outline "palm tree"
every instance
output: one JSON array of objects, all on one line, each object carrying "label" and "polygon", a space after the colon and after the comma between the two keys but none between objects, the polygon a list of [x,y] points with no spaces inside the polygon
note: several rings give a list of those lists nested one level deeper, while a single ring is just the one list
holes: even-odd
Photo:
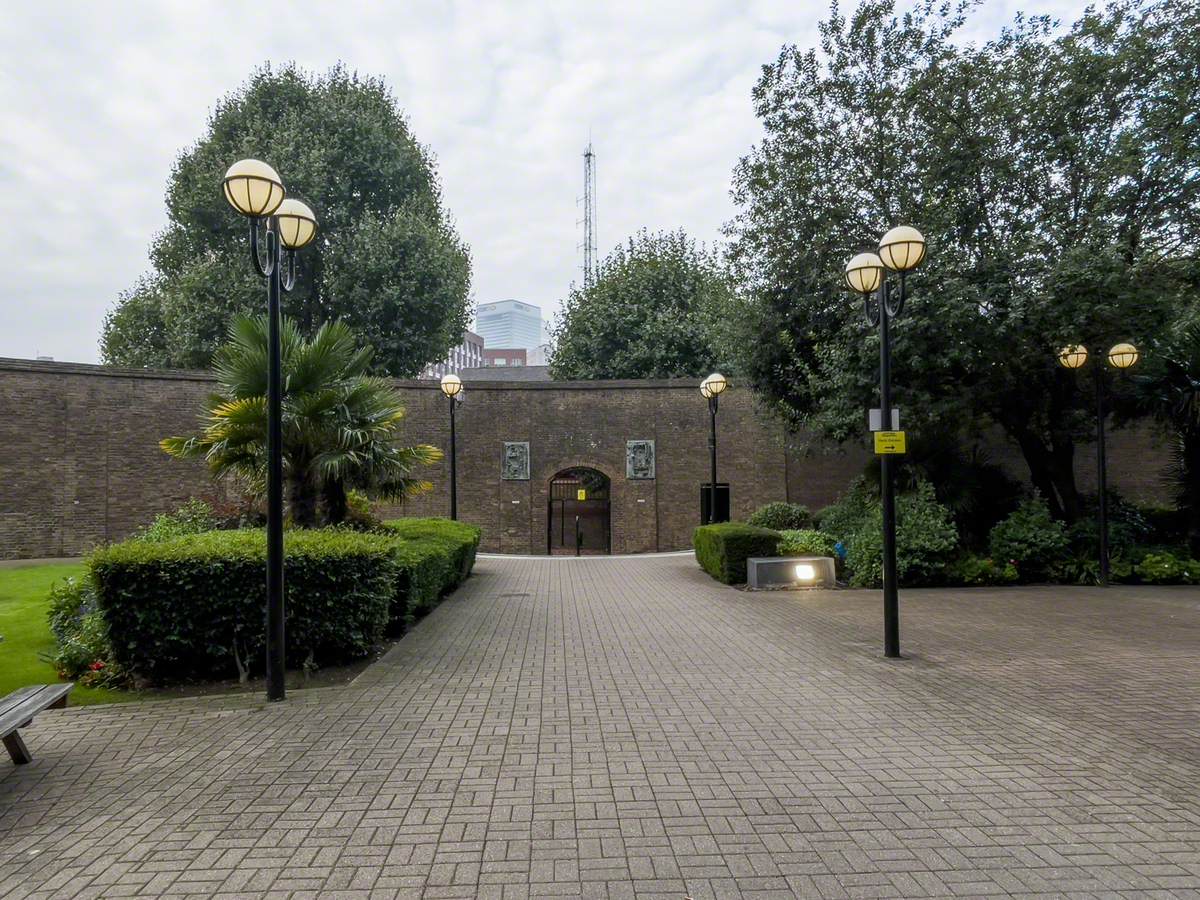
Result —
[{"label": "palm tree", "polygon": [[1200,313],[1193,313],[1169,331],[1151,357],[1149,371],[1137,379],[1138,395],[1142,405],[1173,432],[1175,441],[1172,465],[1168,471],[1168,478],[1176,490],[1179,507],[1188,511],[1188,542],[1192,554],[1200,559]]},{"label": "palm tree", "polygon": [[[305,528],[317,524],[322,500],[325,520],[334,525],[345,518],[347,490],[358,487],[377,497],[396,499],[428,491],[433,485],[412,476],[413,468],[441,460],[442,452],[433,446],[398,447],[392,444],[405,413],[398,393],[388,380],[368,375],[372,348],[357,348],[354,333],[341,322],[326,323],[307,341],[291,319],[284,318],[281,328],[283,393],[282,416],[284,474],[292,521]],[[241,316],[230,324],[228,342],[214,355],[214,371],[221,390],[206,400],[202,433],[192,437],[169,437],[160,442],[163,449],[176,458],[205,458],[215,476],[233,472],[257,495],[265,492],[266,471],[268,318]]]}]

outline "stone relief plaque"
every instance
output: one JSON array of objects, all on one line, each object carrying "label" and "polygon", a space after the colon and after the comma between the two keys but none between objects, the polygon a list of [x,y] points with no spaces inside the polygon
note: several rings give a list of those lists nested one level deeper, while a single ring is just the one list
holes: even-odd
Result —
[{"label": "stone relief plaque", "polygon": [[501,476],[502,480],[530,480],[530,442],[505,442]]},{"label": "stone relief plaque", "polygon": [[627,440],[627,479],[655,479],[655,444],[653,440]]}]

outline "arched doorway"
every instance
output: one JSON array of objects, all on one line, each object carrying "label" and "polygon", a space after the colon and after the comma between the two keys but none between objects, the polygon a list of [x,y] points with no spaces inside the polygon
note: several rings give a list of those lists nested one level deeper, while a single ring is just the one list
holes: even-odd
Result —
[{"label": "arched doorway", "polygon": [[559,472],[551,479],[549,495],[547,548],[549,554],[574,554],[576,550],[576,520],[578,516],[580,554],[608,554],[611,546],[610,517],[610,480],[605,474],[592,468],[574,467]]}]

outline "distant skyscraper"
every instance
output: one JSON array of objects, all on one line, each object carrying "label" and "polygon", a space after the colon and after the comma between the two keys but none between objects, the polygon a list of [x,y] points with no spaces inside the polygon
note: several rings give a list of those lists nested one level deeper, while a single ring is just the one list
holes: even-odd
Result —
[{"label": "distant skyscraper", "polygon": [[478,304],[475,331],[484,338],[486,348],[531,349],[542,343],[541,310],[538,306],[514,300],[505,300],[490,303]]}]

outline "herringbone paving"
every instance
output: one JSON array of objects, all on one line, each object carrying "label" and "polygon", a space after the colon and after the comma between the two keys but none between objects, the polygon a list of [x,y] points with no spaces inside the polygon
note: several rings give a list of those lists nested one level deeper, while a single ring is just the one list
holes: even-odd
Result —
[{"label": "herringbone paving", "polygon": [[48,712],[27,732],[35,763],[0,770],[0,895],[5,898],[168,897],[586,897],[1185,896],[1200,896],[1200,594],[1173,589],[908,591],[903,594],[904,661],[881,659],[878,592],[745,593],[713,583],[687,558],[481,561],[471,580],[352,686],[295,693],[281,706],[241,697]]}]

